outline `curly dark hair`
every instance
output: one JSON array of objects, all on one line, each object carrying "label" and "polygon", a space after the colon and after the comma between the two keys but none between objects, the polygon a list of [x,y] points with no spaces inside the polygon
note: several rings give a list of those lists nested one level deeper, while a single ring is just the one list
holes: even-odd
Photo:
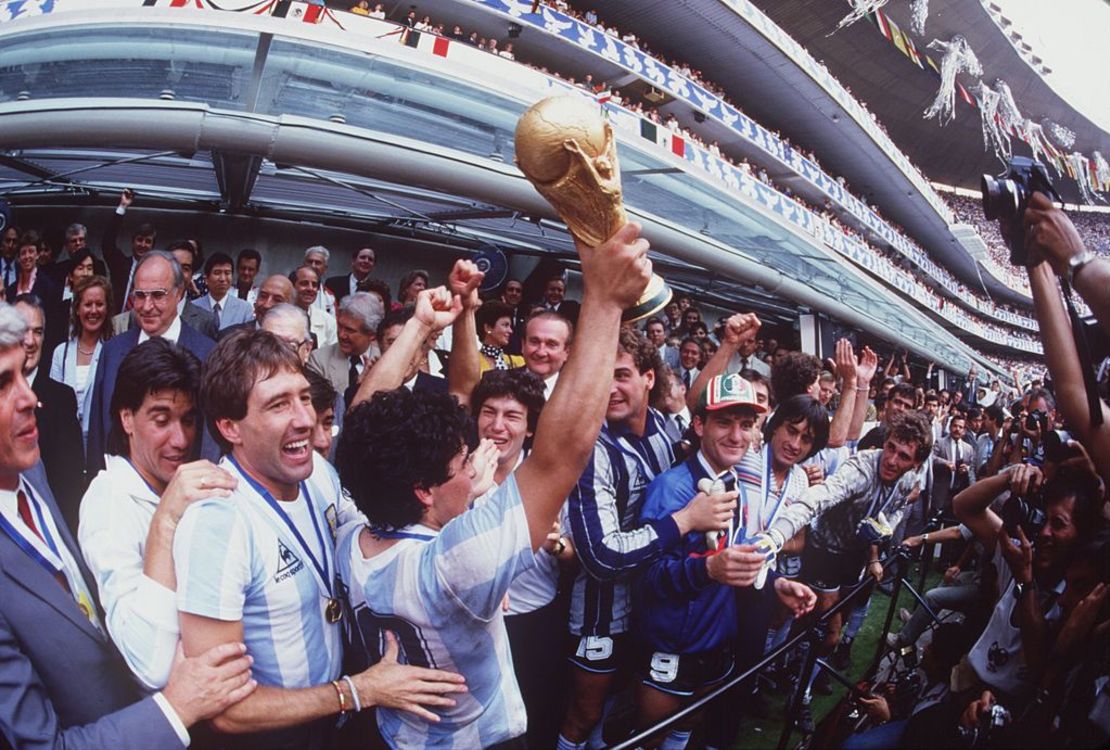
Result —
[{"label": "curly dark hair", "polygon": [[1095,536],[1106,524],[1102,514],[1103,500],[1102,487],[1098,477],[1081,467],[1067,465],[1058,467],[1050,480],[1045,483],[1043,490],[1043,502],[1045,507],[1071,499],[1073,503],[1071,514],[1072,522],[1078,532],[1078,539],[1080,544]]},{"label": "curly dark hair", "polygon": [[626,326],[621,328],[618,340],[617,353],[627,353],[632,359],[638,371],[642,374],[646,374],[649,370],[654,372],[654,384],[649,395],[649,402],[653,402],[662,395],[667,381],[663,371],[664,363],[656,347],[648,340],[644,334],[632,327]]},{"label": "curly dark hair", "polygon": [[381,298],[386,311],[391,310],[392,300],[392,295],[388,284],[380,279],[368,277],[357,284],[357,291],[375,293]]},{"label": "curly dark hair", "polygon": [[389,530],[398,529],[420,521],[424,513],[424,506],[416,496],[414,489],[429,489],[449,481],[449,464],[463,447],[472,445],[472,428],[466,412],[452,395],[425,393],[415,394],[403,387],[392,391],[378,392],[368,401],[360,404],[347,414],[337,450],[335,464],[344,487],[372,525]]},{"label": "curly dark hair", "polygon": [[527,423],[529,432],[535,432],[539,416],[545,404],[545,385],[540,377],[522,368],[514,370],[490,370],[484,373],[480,381],[472,393],[470,401],[471,413],[476,419],[483,404],[491,398],[510,397],[525,406],[528,411]]},{"label": "curly dark hair", "polygon": [[772,367],[771,380],[771,387],[772,393],[777,403],[781,403],[792,397],[806,393],[812,384],[819,379],[822,369],[821,361],[815,356],[797,351],[792,351],[786,355],[782,361]]},{"label": "curly dark hair", "polygon": [[491,300],[482,304],[477,310],[476,317],[477,332],[480,339],[484,340],[487,333],[487,327],[492,329],[501,318],[512,318],[512,308],[505,303],[495,300]]},{"label": "curly dark hair", "polygon": [[924,460],[932,453],[933,443],[933,436],[932,429],[929,419],[924,413],[915,411],[896,414],[891,420],[888,426],[887,437],[905,443],[917,443],[915,458],[919,463]]}]

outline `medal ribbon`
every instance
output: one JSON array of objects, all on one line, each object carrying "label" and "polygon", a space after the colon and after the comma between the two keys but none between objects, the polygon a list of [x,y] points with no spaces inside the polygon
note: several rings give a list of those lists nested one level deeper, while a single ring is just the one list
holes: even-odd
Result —
[{"label": "medal ribbon", "polygon": [[16,525],[4,514],[0,514],[0,527],[11,537],[14,542],[38,564],[54,576],[60,573],[65,574],[65,567],[60,554],[43,516],[40,506],[29,486],[22,484],[20,488],[26,493],[30,505],[34,510],[38,526],[42,533],[41,538],[33,533],[26,534],[19,528],[25,524]]},{"label": "medal ribbon", "polygon": [[82,612],[94,627],[100,629],[89,595],[83,580],[72,578],[46,521],[41,504],[28,484],[21,482],[20,487],[27,496],[28,504],[33,510],[38,528],[42,534],[41,538],[28,528],[24,534],[25,525],[22,520],[17,524],[9,517],[7,511],[0,513],[0,528],[32,559],[60,582],[64,580],[69,588],[68,592],[75,600]]},{"label": "medal ribbon", "polygon": [[770,516],[764,523],[763,518],[763,512],[769,498],[774,477],[772,461],[773,455],[771,447],[767,446],[767,458],[763,481],[761,505],[759,511],[760,526],[759,531],[766,531],[773,523],[781,507],[793,468],[788,470],[778,494],[778,499]]},{"label": "medal ribbon", "polygon": [[317,515],[317,509],[304,481],[299,484],[308,506],[309,514],[324,558],[321,564],[292,520],[281,507],[277,500],[260,484],[244,470],[230,454],[228,459],[256,492],[262,497],[278,517],[282,520],[292,533],[303,552],[309,559],[329,599],[335,599],[334,588],[334,580],[329,574],[329,564],[328,547],[325,542]]}]

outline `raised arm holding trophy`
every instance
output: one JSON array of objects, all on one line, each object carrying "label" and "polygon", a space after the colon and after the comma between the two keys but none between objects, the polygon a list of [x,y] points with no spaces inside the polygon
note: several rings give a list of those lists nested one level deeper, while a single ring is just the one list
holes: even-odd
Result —
[{"label": "raised arm holding trophy", "polygon": [[[518,121],[515,136],[516,160],[520,169],[538,191],[556,210],[578,242],[596,248],[628,222],[623,206],[619,165],[616,153],[616,141],[610,124],[601,117],[596,104],[582,97],[565,95],[546,98],[531,106]],[[621,317],[627,322],[646,318],[662,309],[671,300],[672,292],[659,275],[653,275],[641,299]]]}]

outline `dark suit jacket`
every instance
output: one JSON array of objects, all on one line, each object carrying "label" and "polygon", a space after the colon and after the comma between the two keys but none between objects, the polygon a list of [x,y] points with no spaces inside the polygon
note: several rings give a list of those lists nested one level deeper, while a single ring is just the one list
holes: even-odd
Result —
[{"label": "dark suit jacket", "polygon": [[125,254],[116,243],[116,238],[124,217],[113,211],[106,226],[101,245],[101,252],[107,267],[114,294],[115,309],[111,311],[113,315],[124,310],[126,300],[124,296],[131,270],[132,258],[130,254]]},{"label": "dark suit jacket", "polygon": [[[55,283],[60,287],[64,287],[66,279],[71,271],[73,264],[72,258],[67,257],[56,261],[44,269]],[[106,277],[108,276],[107,266],[104,261],[94,255],[93,260],[94,264],[93,268],[94,274]]]},{"label": "dark suit jacket", "polygon": [[252,320],[247,322],[231,326],[220,330],[218,336],[217,340],[221,340],[236,331],[241,330],[247,330],[252,331],[258,329],[258,324],[256,320]]},{"label": "dark suit jacket", "polygon": [[190,326],[195,330],[213,340],[218,338],[219,332],[216,326],[214,315],[209,311],[190,301],[186,301],[181,316],[182,321]]},{"label": "dark suit jacket", "polygon": [[[181,320],[189,325],[198,332],[214,340],[218,338],[220,333],[216,328],[214,316],[211,312],[190,301],[186,301],[181,312]],[[113,329],[117,335],[127,330],[138,330],[138,322],[132,313],[121,313],[113,317],[112,321]],[[121,323],[121,319],[125,321],[126,327]]]},{"label": "dark suit jacket", "polygon": [[344,297],[350,294],[350,273],[340,276],[335,276],[327,278],[325,282],[325,287],[332,292],[337,303]]},{"label": "dark suit jacket", "polygon": [[[28,556],[6,533],[0,532],[0,576],[3,594],[0,598],[0,727],[5,738],[16,748],[49,748],[141,750],[182,747],[179,738],[152,697],[142,698],[123,661],[112,645],[81,613],[72,597],[61,588],[53,576]],[[49,491],[41,463],[23,474],[55,519],[65,545],[72,551],[91,592],[96,592],[72,535],[61,521],[59,511]]]},{"label": "dark suit jacket", "polygon": [[[116,336],[103,345],[95,377],[87,446],[87,474],[92,477],[105,466],[104,456],[107,446],[107,439],[111,424],[110,411],[111,400],[120,365],[125,356],[138,345],[139,329],[135,328]],[[194,354],[203,362],[214,347],[215,341],[199,333],[183,321],[178,344]],[[206,429],[201,429],[200,455],[216,462],[220,453],[217,445]]]},{"label": "dark suit jacket", "polygon": [[[43,351],[48,359],[55,346],[66,339],[69,326],[69,304],[61,299],[61,287],[52,280],[44,268],[40,268],[30,292],[42,301],[45,319],[44,330]],[[16,283],[5,288],[6,301],[11,305],[16,297]]]},{"label": "dark suit jacket", "polygon": [[424,392],[445,394],[449,392],[448,382],[446,378],[431,375],[419,370],[413,388],[413,393],[419,393]]},{"label": "dark suit jacket", "polygon": [[580,303],[574,300],[563,299],[556,311],[576,325],[580,311]]},{"label": "dark suit jacket", "polygon": [[71,531],[76,532],[78,520],[78,507],[85,488],[83,473],[77,468],[84,465],[84,450],[80,425],[76,415],[77,406],[75,393],[71,387],[53,380],[49,376],[49,367],[41,365],[31,386],[41,404],[35,411],[39,433],[39,442],[42,462],[45,468],[51,489],[62,511],[62,515]]}]

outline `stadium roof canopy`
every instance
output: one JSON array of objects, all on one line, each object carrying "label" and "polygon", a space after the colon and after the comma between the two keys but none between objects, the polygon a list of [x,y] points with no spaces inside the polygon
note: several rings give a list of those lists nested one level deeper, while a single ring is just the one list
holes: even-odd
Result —
[{"label": "stadium roof canopy", "polygon": [[[827,66],[882,122],[895,142],[932,180],[977,190],[981,173],[999,173],[1003,164],[984,148],[979,111],[957,99],[956,118],[944,127],[921,116],[937,94],[938,80],[933,72],[920,69],[887,40],[867,18],[832,34],[838,23],[851,9],[843,0],[751,0]],[[1075,148],[1087,155],[1096,150],[1110,155],[1110,136],[1056,93],[1039,71],[1044,67],[1033,48],[1024,58],[1017,48],[1026,42],[999,27],[983,3],[972,0],[931,0],[925,37],[914,40],[920,52],[933,39],[947,41],[957,34],[964,35],[984,69],[983,80],[990,84],[1000,78],[1007,82],[1023,115],[1038,123],[1047,118],[1076,133]],[[892,0],[881,11],[905,31],[911,27],[911,3],[906,0]],[[1057,183],[1062,196],[1071,203],[1081,200],[1075,181],[1064,178]],[[1014,138],[1015,154],[1030,155],[1027,145]],[[968,86],[974,80],[960,75],[959,80]],[[1092,62],[1098,53],[1092,49]]]}]

